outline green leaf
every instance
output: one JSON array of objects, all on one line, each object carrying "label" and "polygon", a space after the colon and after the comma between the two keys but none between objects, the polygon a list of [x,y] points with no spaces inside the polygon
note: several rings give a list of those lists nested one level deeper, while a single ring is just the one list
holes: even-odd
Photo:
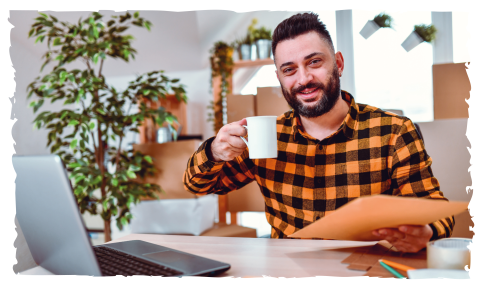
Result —
[{"label": "green leaf", "polygon": [[70,148],[73,149],[77,146],[77,144],[78,140],[76,139],[74,139],[70,144]]},{"label": "green leaf", "polygon": [[129,171],[133,171],[137,172],[135,171],[139,171],[142,169],[139,167],[134,165],[130,165],[129,167]]},{"label": "green leaf", "polygon": [[68,166],[69,168],[73,168],[80,167],[82,166],[78,163],[69,163]]},{"label": "green leaf", "polygon": [[122,224],[123,226],[124,224],[124,226],[128,224],[128,222],[126,218],[124,217],[123,216],[120,220]]},{"label": "green leaf", "polygon": [[48,16],[46,14],[39,12],[39,13],[43,18],[48,19]]},{"label": "green leaf", "polygon": [[151,156],[147,155],[145,155],[144,158],[148,163],[153,164],[153,162]]},{"label": "green leaf", "polygon": [[98,183],[102,180],[102,176],[100,175],[98,175],[91,183],[92,185],[96,185]]},{"label": "green leaf", "polygon": [[55,38],[53,44],[55,46],[61,45],[62,43],[61,44],[61,39],[59,38]]},{"label": "green leaf", "polygon": [[60,79],[63,80],[66,78],[67,74],[67,72],[63,71],[61,71],[59,75]]},{"label": "green leaf", "polygon": [[97,108],[96,111],[103,115],[107,114],[106,113],[102,108]]},{"label": "green leaf", "polygon": [[108,210],[107,209],[108,202],[108,198],[104,200],[102,204],[104,211]]},{"label": "green leaf", "polygon": [[33,107],[37,104],[36,101],[32,101],[31,103],[30,101],[29,107]]},{"label": "green leaf", "polygon": [[118,186],[118,179],[114,178],[113,177],[111,181],[113,186],[116,187]]},{"label": "green leaf", "polygon": [[68,113],[70,111],[64,111],[61,116],[60,118],[62,121],[63,117],[64,119],[65,117]]},{"label": "green leaf", "polygon": [[139,16],[139,12],[137,12],[139,11],[135,12],[133,16],[134,18],[138,18]]},{"label": "green leaf", "polygon": [[77,183],[82,180],[86,178],[86,176],[84,175],[79,175],[75,177],[75,182]]},{"label": "green leaf", "polygon": [[96,26],[92,26],[94,35],[95,38],[99,38],[99,34],[98,30]]},{"label": "green leaf", "polygon": [[134,172],[130,170],[129,170],[126,172],[128,177],[132,179],[133,179],[137,178],[135,172]]},{"label": "green leaf", "polygon": [[90,130],[93,130],[95,127],[95,123],[93,122],[92,121],[89,125]]},{"label": "green leaf", "polygon": [[96,55],[95,53],[93,57],[93,61],[96,65],[97,64],[99,55],[97,52]]},{"label": "green leaf", "polygon": [[143,23],[145,27],[146,27],[148,31],[150,31],[150,27],[151,23],[148,21],[146,21]]},{"label": "green leaf", "polygon": [[79,124],[79,121],[75,120],[71,120],[68,124],[68,126],[75,126]]}]

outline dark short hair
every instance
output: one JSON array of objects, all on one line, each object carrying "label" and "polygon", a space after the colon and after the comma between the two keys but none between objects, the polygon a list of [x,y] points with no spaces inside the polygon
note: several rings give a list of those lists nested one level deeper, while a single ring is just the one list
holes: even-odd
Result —
[{"label": "dark short hair", "polygon": [[283,20],[275,29],[272,38],[272,52],[275,57],[275,51],[277,46],[281,41],[293,39],[298,36],[313,31],[317,32],[322,39],[330,46],[332,53],[334,53],[334,46],[329,33],[326,29],[325,24],[319,20],[318,15],[312,12],[308,13],[299,13],[290,17],[290,18]]}]

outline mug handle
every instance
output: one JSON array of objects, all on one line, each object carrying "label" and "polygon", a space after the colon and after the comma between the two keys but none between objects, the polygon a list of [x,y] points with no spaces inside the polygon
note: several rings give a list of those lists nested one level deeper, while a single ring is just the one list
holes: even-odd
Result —
[{"label": "mug handle", "polygon": [[[239,136],[244,142],[247,146],[249,148],[247,140],[243,137],[241,136]],[[243,125],[242,126],[247,130],[248,132],[248,130],[247,126]]]}]

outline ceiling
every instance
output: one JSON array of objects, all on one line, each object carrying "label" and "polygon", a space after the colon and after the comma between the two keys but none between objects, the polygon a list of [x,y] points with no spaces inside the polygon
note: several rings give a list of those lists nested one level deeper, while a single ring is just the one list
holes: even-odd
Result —
[{"label": "ceiling", "polygon": [[[277,11],[260,11],[241,13],[217,10],[209,10],[205,11],[174,12],[162,11],[140,11],[140,16],[152,22],[151,31],[134,26],[127,31],[135,37],[132,46],[138,52],[133,62],[127,63],[121,60],[107,59],[104,65],[104,76],[119,76],[143,73],[154,70],[163,70],[170,72],[198,70],[208,68],[209,64],[209,51],[215,41],[221,40],[231,42],[243,36],[253,17],[258,19],[258,26],[265,26],[273,30],[279,22],[297,12]],[[39,57],[47,50],[45,42],[34,44],[34,38],[28,38],[28,32],[34,22],[34,18],[38,16],[37,11],[17,11],[10,11],[9,21],[14,27],[11,32],[11,41],[22,46],[33,54]],[[85,19],[91,13],[78,11],[70,12],[41,11],[47,14],[51,14],[61,21],[76,22],[81,18]],[[107,22],[111,15],[124,13],[111,11],[99,11]]]}]

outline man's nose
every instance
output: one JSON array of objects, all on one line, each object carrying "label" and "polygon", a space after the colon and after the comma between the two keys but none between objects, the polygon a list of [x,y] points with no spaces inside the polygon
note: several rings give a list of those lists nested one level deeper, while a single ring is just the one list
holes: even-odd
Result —
[{"label": "man's nose", "polygon": [[304,68],[300,68],[298,71],[299,73],[299,77],[298,84],[301,85],[305,86],[306,85],[313,80],[313,76],[308,70]]}]

